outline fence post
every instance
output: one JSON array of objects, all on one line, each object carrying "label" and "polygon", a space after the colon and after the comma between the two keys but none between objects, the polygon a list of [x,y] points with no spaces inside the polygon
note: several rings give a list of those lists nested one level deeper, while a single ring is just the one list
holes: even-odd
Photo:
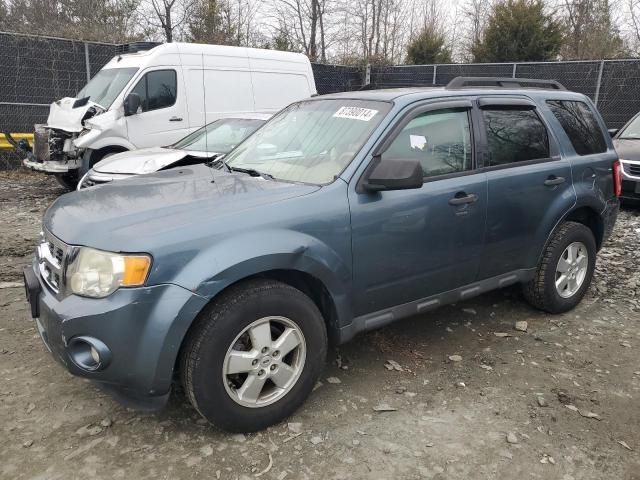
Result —
[{"label": "fence post", "polygon": [[602,79],[604,65],[605,61],[603,59],[600,63],[600,65],[599,72],[597,82],[595,95],[594,99],[594,103],[597,108],[598,104],[600,91]]},{"label": "fence post", "polygon": [[512,78],[516,78],[517,69],[517,65],[515,62],[513,65],[512,74]]},{"label": "fence post", "polygon": [[366,86],[370,84],[371,80],[371,64],[367,63],[365,68],[365,72],[364,85],[362,86]]},{"label": "fence post", "polygon": [[434,64],[433,67],[433,77],[432,84],[435,85],[436,85],[437,73],[437,65]]},{"label": "fence post", "polygon": [[86,67],[86,71],[87,81],[88,83],[91,78],[91,71],[90,67],[89,54],[88,43],[85,42],[84,45],[85,61]]}]

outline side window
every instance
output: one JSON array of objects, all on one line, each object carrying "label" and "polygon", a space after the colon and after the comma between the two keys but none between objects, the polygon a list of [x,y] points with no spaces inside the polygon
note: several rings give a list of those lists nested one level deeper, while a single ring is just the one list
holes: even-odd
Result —
[{"label": "side window", "polygon": [[489,154],[488,166],[497,166],[532,160],[550,158],[548,133],[534,109],[508,108],[485,108],[482,112],[486,128]]},{"label": "side window", "polygon": [[393,160],[398,159],[415,159],[421,163],[424,176],[431,177],[465,171],[472,169],[472,158],[469,110],[456,110],[448,109],[426,112],[418,115],[409,122],[398,135],[383,155],[383,159]]},{"label": "side window", "polygon": [[606,152],[607,146],[602,131],[592,111],[586,103],[579,101],[570,101],[552,100],[554,101],[546,101],[550,109],[564,129],[578,155],[586,155]]},{"label": "side window", "polygon": [[177,78],[175,70],[159,70],[150,72],[144,75],[132,90],[131,93],[137,93],[140,97],[143,112],[169,107],[176,103]]}]

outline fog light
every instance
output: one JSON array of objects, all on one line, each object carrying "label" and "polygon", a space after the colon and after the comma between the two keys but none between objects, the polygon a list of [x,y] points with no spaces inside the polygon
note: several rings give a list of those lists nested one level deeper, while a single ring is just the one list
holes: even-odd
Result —
[{"label": "fog light", "polygon": [[90,351],[91,356],[93,361],[97,364],[101,363],[100,362],[100,357],[98,351],[94,348],[96,347],[91,346]]},{"label": "fog light", "polygon": [[111,352],[107,346],[101,341],[91,337],[82,336],[80,337],[75,337],[69,341],[68,347],[69,357],[74,364],[81,369],[87,371],[98,371],[107,367],[111,360]]}]

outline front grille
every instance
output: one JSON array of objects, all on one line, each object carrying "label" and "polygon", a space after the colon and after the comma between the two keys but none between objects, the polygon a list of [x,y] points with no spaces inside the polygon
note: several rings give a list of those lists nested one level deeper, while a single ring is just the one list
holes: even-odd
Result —
[{"label": "front grille", "polygon": [[33,151],[35,159],[40,162],[45,162],[49,161],[50,156],[49,141],[49,134],[50,130],[43,125],[37,124],[39,125],[35,125]]},{"label": "front grille", "polygon": [[623,166],[626,174],[634,176],[639,177],[640,177],[640,164],[623,163]]},{"label": "front grille", "polygon": [[68,249],[67,245],[46,231],[41,234],[42,240],[37,249],[37,257],[40,274],[44,282],[58,295],[63,285],[65,265]]}]

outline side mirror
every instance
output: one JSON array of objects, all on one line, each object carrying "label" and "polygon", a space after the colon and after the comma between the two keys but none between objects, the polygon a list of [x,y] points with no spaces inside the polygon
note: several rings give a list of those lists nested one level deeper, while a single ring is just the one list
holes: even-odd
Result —
[{"label": "side mirror", "polygon": [[141,105],[141,99],[139,95],[135,93],[131,93],[127,95],[124,101],[124,115],[129,116],[137,114],[139,109]]},{"label": "side mirror", "polygon": [[420,162],[416,160],[396,159],[383,160],[379,157],[375,160],[377,163],[370,172],[362,186],[364,190],[371,192],[412,189],[418,189],[422,187],[423,183],[423,174]]},{"label": "side mirror", "polygon": [[613,138],[619,131],[619,129],[609,129],[608,131],[609,135]]}]

